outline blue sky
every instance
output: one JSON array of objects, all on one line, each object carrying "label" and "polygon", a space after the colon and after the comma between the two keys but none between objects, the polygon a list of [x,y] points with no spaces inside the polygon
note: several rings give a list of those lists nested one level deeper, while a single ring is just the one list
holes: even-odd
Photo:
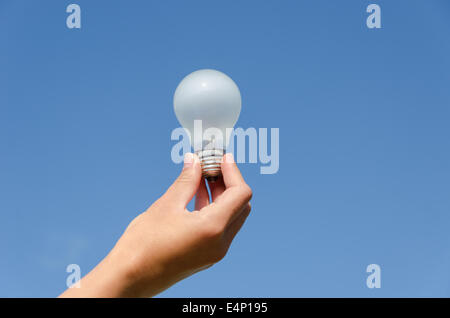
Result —
[{"label": "blue sky", "polygon": [[[217,68],[232,77],[240,88],[243,101],[238,127],[280,128],[280,171],[274,175],[260,175],[258,164],[240,164],[243,175],[254,190],[253,211],[223,262],[168,289],[160,297],[335,297],[450,296],[450,20],[450,2],[445,0],[349,1],[123,1],[0,0],[0,296],[53,297],[65,290],[66,266],[76,262],[84,275],[105,256],[131,220],[159,197],[177,176],[181,167],[172,163],[170,132],[178,126],[172,107],[172,97],[177,84],[186,74],[201,68]],[[65,26],[67,4],[78,3],[82,10],[82,29],[70,30]],[[372,2],[381,5],[382,29],[370,30],[366,27],[366,6]],[[373,263],[381,265],[382,288],[367,289],[365,267]]]}]

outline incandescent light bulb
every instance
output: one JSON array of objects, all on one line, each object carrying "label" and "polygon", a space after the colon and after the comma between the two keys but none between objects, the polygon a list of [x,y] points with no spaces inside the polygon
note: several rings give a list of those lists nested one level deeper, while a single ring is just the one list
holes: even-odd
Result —
[{"label": "incandescent light bulb", "polygon": [[177,118],[180,123],[189,134],[191,145],[201,161],[203,175],[209,181],[213,181],[221,175],[221,169],[220,165],[222,157],[228,144],[231,130],[234,126],[239,116],[241,108],[241,95],[239,89],[233,80],[224,73],[210,69],[206,69],[196,71],[188,75],[181,81],[176,90],[174,96],[174,110]]}]

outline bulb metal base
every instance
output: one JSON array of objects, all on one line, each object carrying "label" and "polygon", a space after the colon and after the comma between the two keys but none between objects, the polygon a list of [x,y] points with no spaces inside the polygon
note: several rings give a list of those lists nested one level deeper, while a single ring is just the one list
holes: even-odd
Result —
[{"label": "bulb metal base", "polygon": [[199,158],[202,169],[202,174],[209,182],[213,182],[217,180],[222,175],[221,170],[221,164],[223,156],[225,152],[223,149],[208,149],[206,150],[201,150],[196,153]]}]

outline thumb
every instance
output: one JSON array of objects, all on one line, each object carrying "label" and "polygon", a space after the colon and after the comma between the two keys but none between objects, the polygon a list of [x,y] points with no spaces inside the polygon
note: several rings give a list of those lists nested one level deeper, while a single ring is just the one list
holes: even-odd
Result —
[{"label": "thumb", "polygon": [[175,181],[169,188],[163,196],[165,200],[168,200],[168,202],[176,204],[185,208],[192,199],[197,191],[200,184],[202,174],[201,169],[199,158],[194,154],[190,153],[186,153],[184,159],[184,165],[182,170],[179,176]]}]

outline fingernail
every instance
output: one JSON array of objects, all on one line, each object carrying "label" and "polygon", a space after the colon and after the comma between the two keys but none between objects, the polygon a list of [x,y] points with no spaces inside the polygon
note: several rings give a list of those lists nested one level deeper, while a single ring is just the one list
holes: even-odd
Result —
[{"label": "fingernail", "polygon": [[232,153],[227,153],[225,156],[225,162],[228,163],[234,163],[234,157]]},{"label": "fingernail", "polygon": [[184,157],[184,164],[183,169],[186,168],[190,167],[192,166],[194,161],[194,157],[192,153],[186,153]]}]

